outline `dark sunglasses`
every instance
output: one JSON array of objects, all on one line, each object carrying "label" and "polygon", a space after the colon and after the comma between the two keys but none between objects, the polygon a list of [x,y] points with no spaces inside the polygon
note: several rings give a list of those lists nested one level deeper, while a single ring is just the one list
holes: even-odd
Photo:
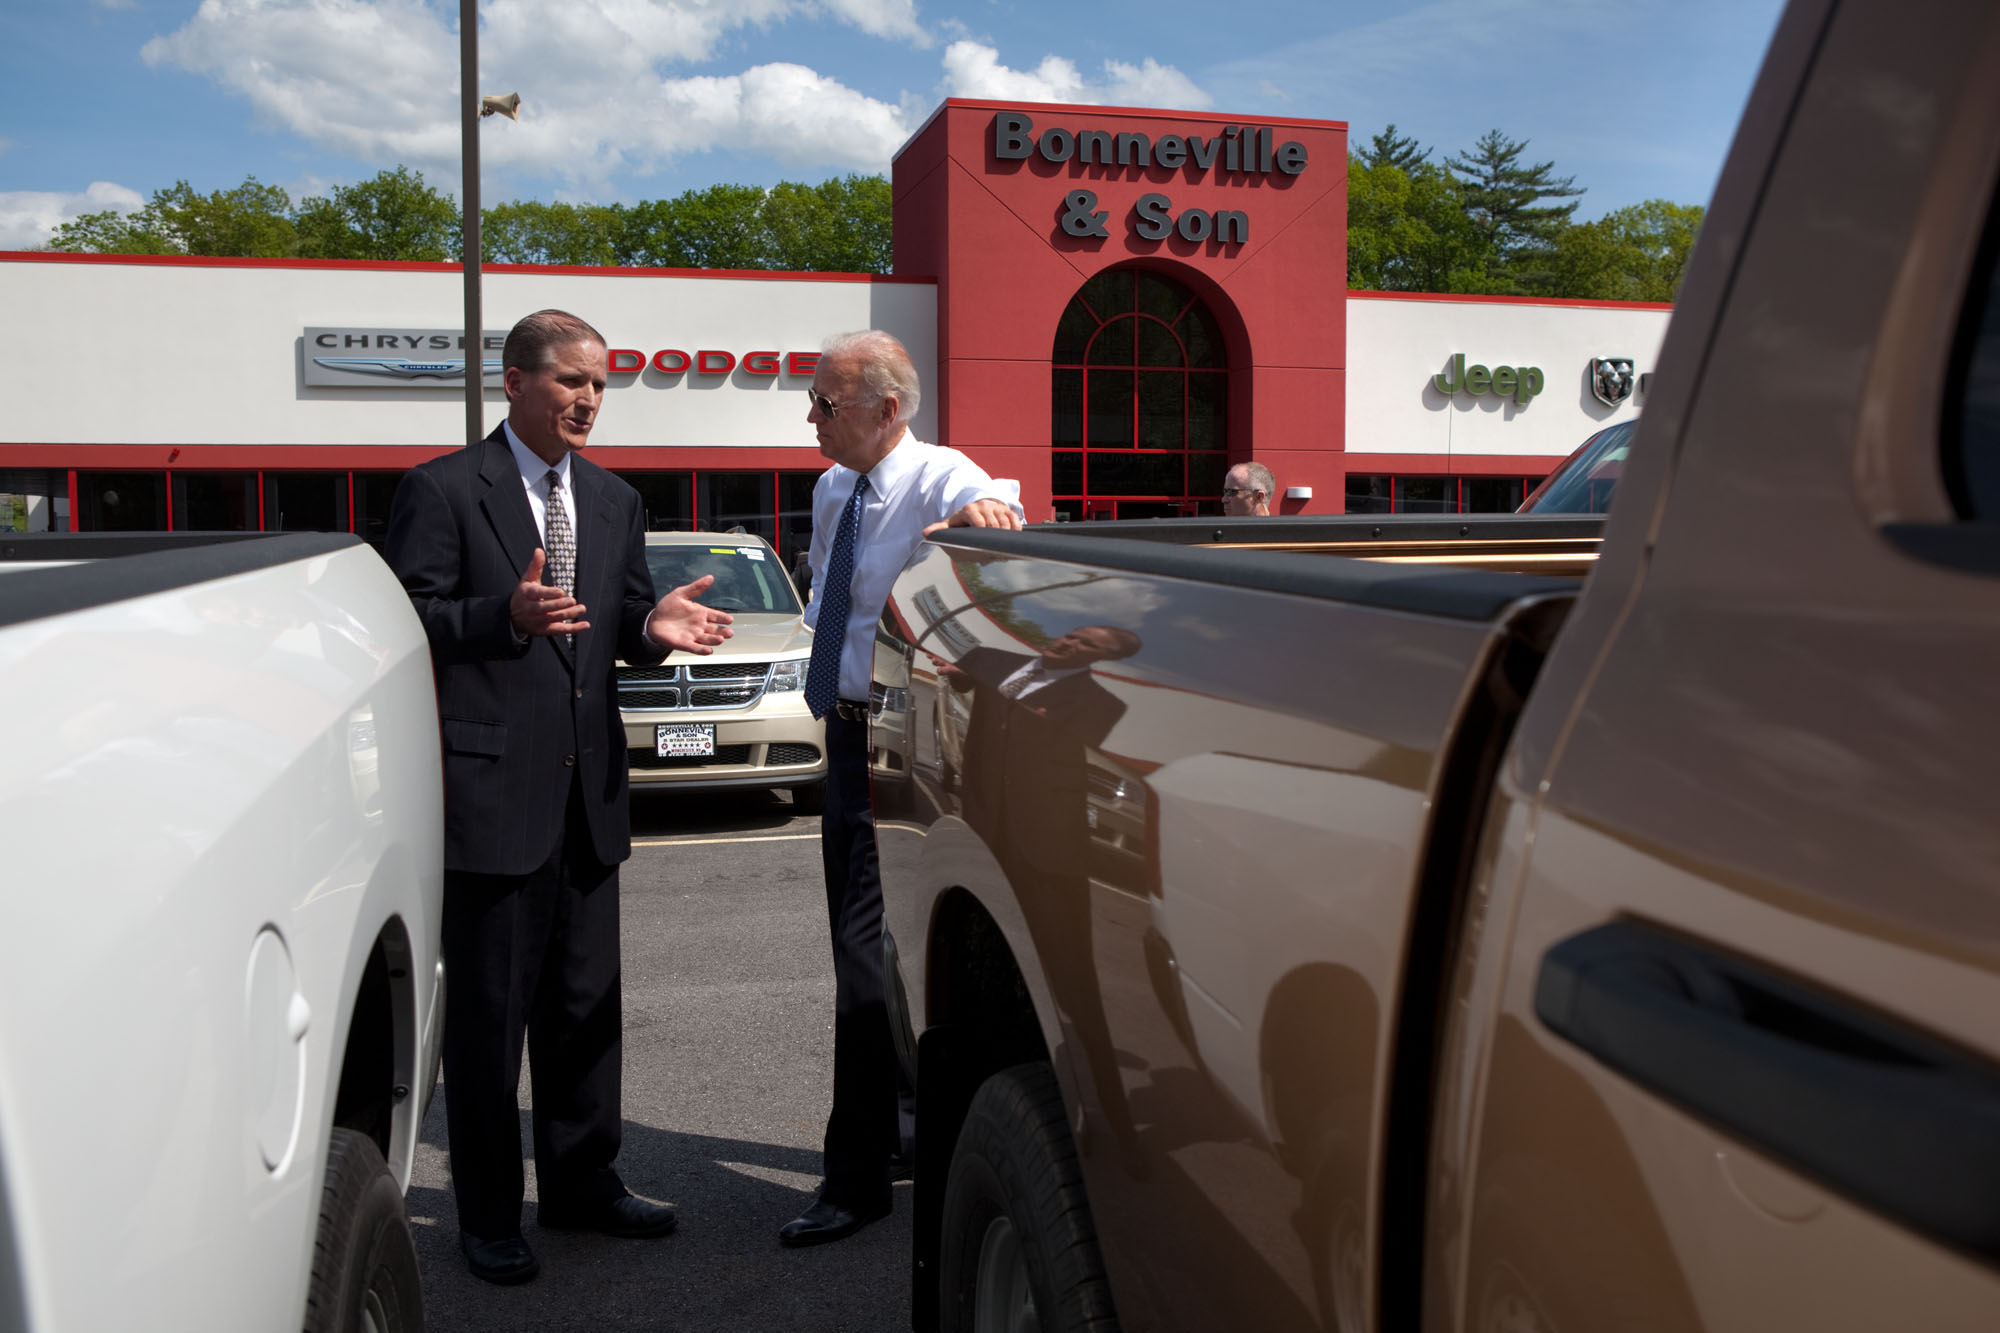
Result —
[{"label": "dark sunglasses", "polygon": [[841,405],[835,403],[808,386],[806,391],[812,403],[829,422],[835,418]]}]

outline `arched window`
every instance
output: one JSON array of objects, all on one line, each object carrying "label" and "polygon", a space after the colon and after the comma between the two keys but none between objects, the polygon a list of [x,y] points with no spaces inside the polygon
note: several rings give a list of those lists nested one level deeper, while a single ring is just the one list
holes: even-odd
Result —
[{"label": "arched window", "polygon": [[1070,517],[1144,517],[1219,511],[1219,495],[1227,465],[1227,359],[1218,325],[1201,301],[1183,285],[1147,270],[1117,269],[1097,274],[1081,288],[1065,310],[1053,342],[1052,491],[1056,513]]}]

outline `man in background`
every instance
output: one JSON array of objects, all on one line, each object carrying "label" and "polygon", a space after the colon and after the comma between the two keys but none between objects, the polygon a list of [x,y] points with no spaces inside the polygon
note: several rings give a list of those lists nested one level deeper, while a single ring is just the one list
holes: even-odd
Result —
[{"label": "man in background", "polygon": [[1225,516],[1269,516],[1270,503],[1276,494],[1276,483],[1273,473],[1261,463],[1247,462],[1232,467],[1226,475],[1221,497]]}]

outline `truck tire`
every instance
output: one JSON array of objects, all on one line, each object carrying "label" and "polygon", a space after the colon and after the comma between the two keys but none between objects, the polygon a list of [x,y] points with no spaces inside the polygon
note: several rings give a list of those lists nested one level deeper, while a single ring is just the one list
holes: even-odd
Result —
[{"label": "truck tire", "polygon": [[1050,1066],[1032,1062],[990,1076],[973,1097],[952,1158],[944,1197],[940,1259],[942,1333],[1116,1333],[1119,1327],[1058,1083]]},{"label": "truck tire", "polygon": [[402,1195],[372,1138],[337,1127],[332,1131],[304,1323],[305,1333],[421,1333],[423,1314],[418,1258]]}]

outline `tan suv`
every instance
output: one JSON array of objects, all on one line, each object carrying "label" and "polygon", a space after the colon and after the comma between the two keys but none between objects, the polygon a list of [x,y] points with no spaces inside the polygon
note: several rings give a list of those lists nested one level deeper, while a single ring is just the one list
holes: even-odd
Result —
[{"label": "tan suv", "polygon": [[619,700],[626,731],[631,781],[635,789],[707,790],[746,787],[790,788],[801,812],[819,810],[826,771],[822,723],[810,717],[802,692],[812,640],[796,591],[771,547],[755,534],[647,533],[647,557],[656,590],[662,593],[709,574],[716,579],[701,601],[734,615],[734,636],[710,657],[676,653],[659,666],[618,666]]}]

